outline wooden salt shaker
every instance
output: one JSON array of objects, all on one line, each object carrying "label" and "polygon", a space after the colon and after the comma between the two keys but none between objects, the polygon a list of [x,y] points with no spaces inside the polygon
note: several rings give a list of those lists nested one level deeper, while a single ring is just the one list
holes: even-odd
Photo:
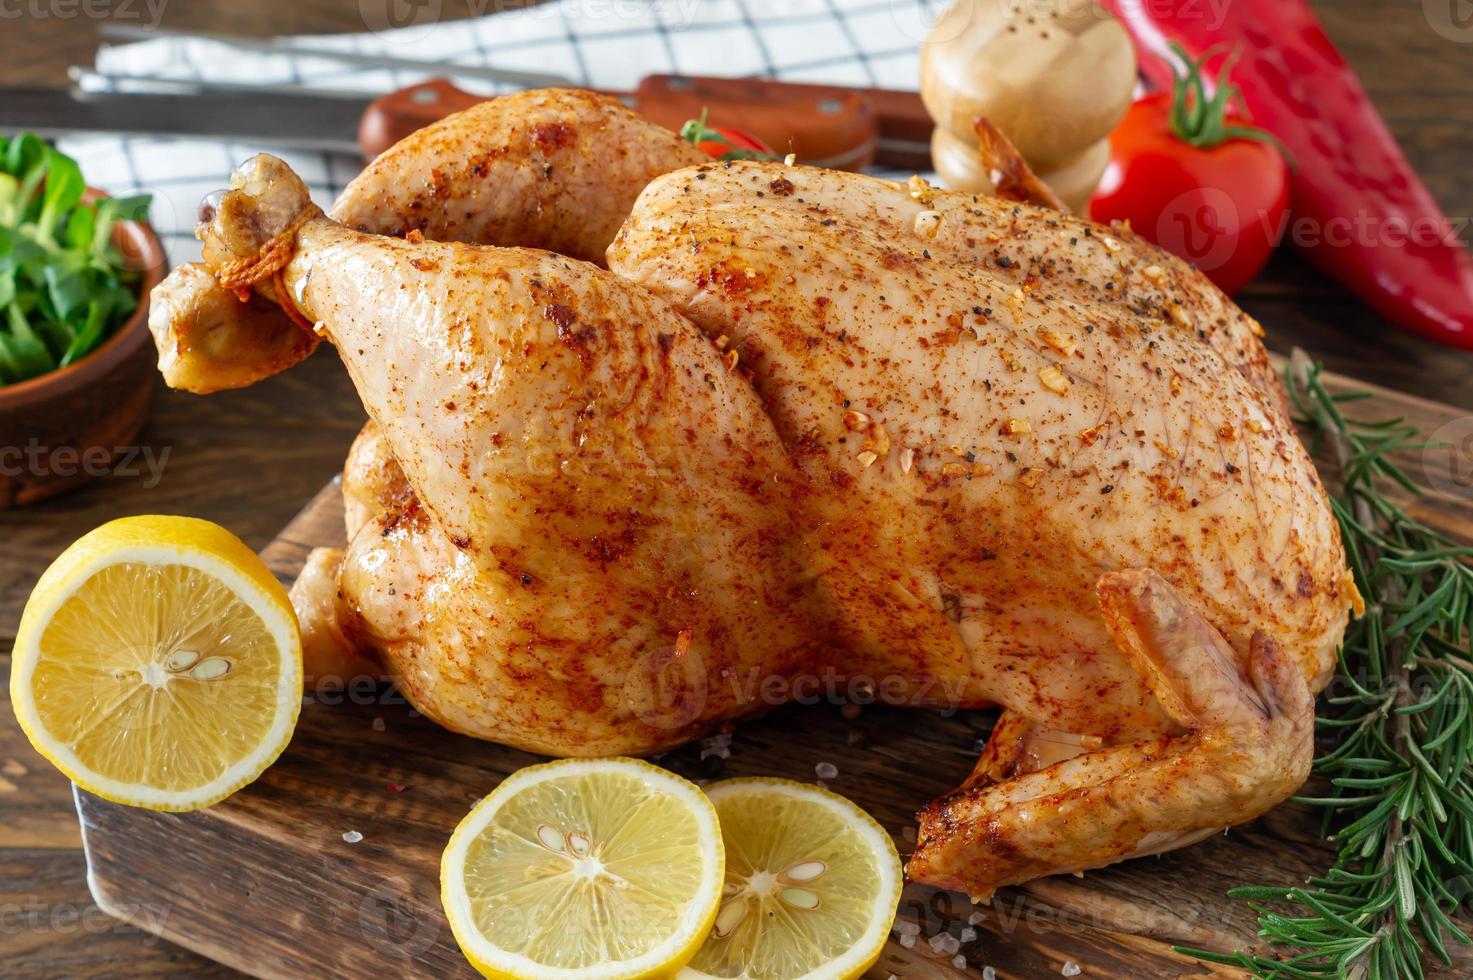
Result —
[{"label": "wooden salt shaker", "polygon": [[1034,170],[1076,213],[1083,213],[1109,159],[1108,136],[1129,107],[1137,75],[1134,48],[1122,25],[1090,0],[960,0],[938,19],[921,51],[921,95],[937,125],[932,142],[933,162],[946,187],[977,193],[990,193],[994,189],[979,154],[973,122],[984,115],[1011,141]]}]

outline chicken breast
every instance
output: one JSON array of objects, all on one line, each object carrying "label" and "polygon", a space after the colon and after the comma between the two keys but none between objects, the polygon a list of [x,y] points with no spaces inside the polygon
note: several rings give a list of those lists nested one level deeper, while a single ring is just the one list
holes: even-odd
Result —
[{"label": "chicken breast", "polygon": [[1322,487],[1288,420],[1253,323],[1195,273],[1134,236],[1026,205],[945,193],[820,169],[741,163],[678,172],[652,182],[610,252],[611,269],[667,299],[738,354],[791,452],[818,488],[809,518],[848,639],[878,671],[938,673],[973,700],[994,700],[1052,726],[1112,735],[1153,726],[1153,712],[1119,708],[1100,687],[1128,683],[1100,617],[1088,615],[1096,582],[1108,571],[1151,567],[1183,590],[1244,659],[1258,628],[1278,637],[1316,688],[1327,680],[1350,605],[1344,556]]}]

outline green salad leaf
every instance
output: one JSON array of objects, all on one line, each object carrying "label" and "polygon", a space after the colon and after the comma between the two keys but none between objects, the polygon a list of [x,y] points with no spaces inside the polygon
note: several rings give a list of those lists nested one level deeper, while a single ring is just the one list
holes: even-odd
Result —
[{"label": "green salad leaf", "polygon": [[128,269],[110,240],[118,220],[145,221],[151,199],[149,194],[84,203],[86,184],[77,162],[28,132],[9,139],[0,138],[0,386],[27,380],[70,365],[94,350],[138,308],[138,273]]}]

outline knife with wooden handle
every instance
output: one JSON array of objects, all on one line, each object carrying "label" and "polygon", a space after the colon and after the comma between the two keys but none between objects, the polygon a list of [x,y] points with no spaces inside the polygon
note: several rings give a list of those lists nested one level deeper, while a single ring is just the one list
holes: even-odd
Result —
[{"label": "knife with wooden handle", "polygon": [[[608,92],[651,120],[676,131],[706,110],[711,124],[745,130],[782,154],[793,153],[808,164],[856,170],[872,162],[898,169],[931,169],[932,121],[918,93],[745,78],[657,75],[644,78],[632,92]],[[333,60],[356,67],[434,71],[524,87],[576,84],[558,75],[492,66],[444,66],[425,60],[349,51],[297,39],[265,38],[147,29],[107,22],[98,29],[104,37],[128,40],[168,37],[200,40],[256,52]],[[359,120],[357,143],[366,158],[370,160],[403,137],[443,117],[485,100],[439,78],[370,101]],[[304,121],[319,110],[320,93],[282,91],[280,86],[264,86],[281,107],[305,108]],[[157,104],[191,82],[111,76],[129,87],[166,88],[152,93]],[[330,134],[297,126],[288,136],[297,145],[340,144],[335,123]],[[195,82],[217,102],[230,102],[232,92],[245,97],[250,84],[221,85]],[[142,101],[120,103],[132,132],[144,122]],[[94,93],[93,129],[111,115],[100,103],[107,93]],[[86,72],[105,82],[108,77]]]},{"label": "knife with wooden handle", "polygon": [[[917,93],[781,82],[759,79],[656,75],[643,79],[634,91],[609,93],[652,121],[676,131],[706,110],[711,124],[741,129],[757,137],[782,154],[794,153],[805,163],[855,171],[873,163],[899,168],[929,169],[932,122]],[[436,79],[382,96],[370,105],[360,121],[359,143],[368,160],[409,134],[445,116],[483,101],[487,98],[463,91],[445,79]]]}]

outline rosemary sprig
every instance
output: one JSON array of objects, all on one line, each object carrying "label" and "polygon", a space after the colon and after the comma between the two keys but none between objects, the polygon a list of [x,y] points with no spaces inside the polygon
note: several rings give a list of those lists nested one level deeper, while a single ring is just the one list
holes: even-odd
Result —
[{"label": "rosemary sprig", "polygon": [[1473,895],[1473,591],[1473,551],[1410,516],[1378,489],[1388,480],[1412,493],[1422,492],[1390,455],[1422,446],[1416,428],[1399,419],[1368,423],[1346,417],[1340,404],[1364,395],[1332,395],[1321,382],[1319,366],[1297,349],[1284,375],[1293,405],[1320,444],[1328,444],[1340,470],[1342,488],[1332,502],[1366,611],[1348,629],[1340,655],[1340,673],[1322,699],[1318,726],[1328,750],[1315,761],[1314,770],[1330,787],[1328,795],[1299,800],[1324,809],[1324,831],[1339,847],[1333,866],[1301,886],[1239,888],[1229,894],[1249,901],[1259,914],[1260,936],[1291,948],[1283,958],[1181,949],[1203,960],[1241,966],[1265,978],[1422,978],[1424,951],[1449,964],[1448,943],[1473,943],[1451,918]]}]

